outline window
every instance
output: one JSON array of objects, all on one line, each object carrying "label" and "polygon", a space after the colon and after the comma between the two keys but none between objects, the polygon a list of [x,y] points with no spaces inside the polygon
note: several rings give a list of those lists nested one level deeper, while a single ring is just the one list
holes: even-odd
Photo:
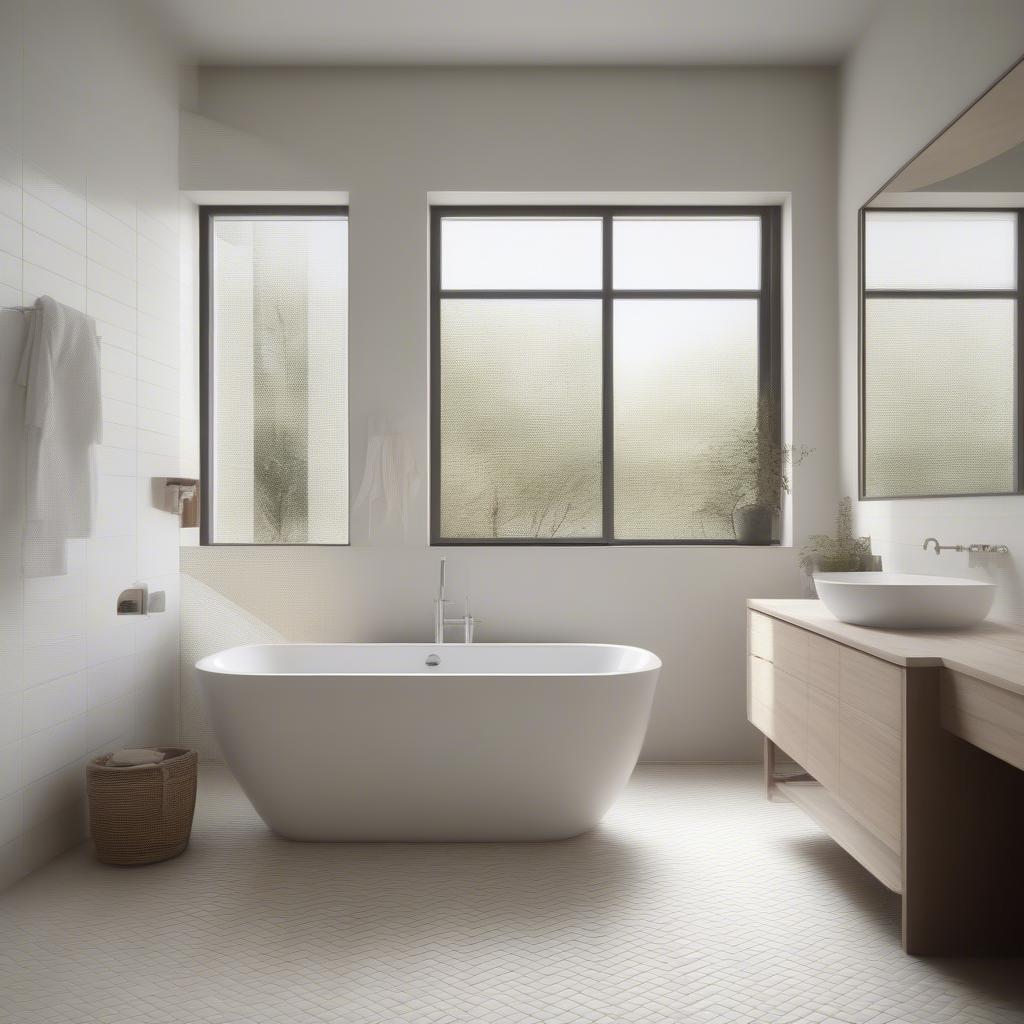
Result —
[{"label": "window", "polygon": [[347,544],[348,538],[347,311],[348,212],[342,207],[204,207],[200,208],[202,544]]},{"label": "window", "polygon": [[733,513],[756,489],[749,465],[727,457],[743,440],[769,424],[777,434],[780,408],[779,337],[779,212],[777,208],[522,208],[436,207],[432,212],[431,542],[506,544],[735,543]]},{"label": "window", "polygon": [[1019,210],[893,210],[866,211],[864,225],[862,493],[867,498],[1013,493],[1019,489],[1017,385],[1020,310]]}]

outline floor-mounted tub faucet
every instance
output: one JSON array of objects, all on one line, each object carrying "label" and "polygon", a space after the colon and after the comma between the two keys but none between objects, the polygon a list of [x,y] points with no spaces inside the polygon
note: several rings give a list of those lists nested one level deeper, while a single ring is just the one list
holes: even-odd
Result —
[{"label": "floor-mounted tub faucet", "polygon": [[445,644],[444,632],[447,625],[462,625],[464,632],[464,643],[469,644],[473,642],[474,632],[476,621],[470,611],[469,596],[465,598],[464,616],[457,618],[445,618],[445,606],[451,602],[445,598],[445,582],[446,560],[443,556],[440,563],[440,574],[438,594],[434,601],[434,644]]}]

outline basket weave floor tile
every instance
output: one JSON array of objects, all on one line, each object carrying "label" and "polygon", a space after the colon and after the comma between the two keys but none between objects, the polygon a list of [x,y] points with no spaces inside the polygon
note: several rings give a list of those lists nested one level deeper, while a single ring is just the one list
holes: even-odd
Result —
[{"label": "basket weave floor tile", "polygon": [[898,901],[791,806],[763,801],[756,769],[741,767],[642,767],[601,829],[564,843],[517,845],[305,845],[277,839],[267,831],[225,771],[205,767],[192,848],[180,859],[144,868],[120,869],[96,864],[84,848],[68,854],[0,897],[0,1020],[7,1024],[365,1024],[445,1024],[449,1022],[659,1024],[947,1024],[1012,1024],[1024,1021],[1024,962],[1008,960],[912,960],[898,946]]}]

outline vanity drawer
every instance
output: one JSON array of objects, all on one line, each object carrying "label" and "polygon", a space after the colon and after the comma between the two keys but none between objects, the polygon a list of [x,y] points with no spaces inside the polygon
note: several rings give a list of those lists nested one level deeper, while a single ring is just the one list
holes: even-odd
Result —
[{"label": "vanity drawer", "polygon": [[838,795],[839,789],[839,762],[840,706],[838,698],[809,684],[807,691],[807,723],[804,767],[820,783]]},{"label": "vanity drawer", "polygon": [[797,762],[803,764],[806,748],[807,726],[807,684],[782,670],[770,662],[751,655],[748,659],[748,717],[752,724]]},{"label": "vanity drawer", "polygon": [[838,699],[840,692],[840,657],[841,645],[832,640],[812,633],[808,633],[807,670],[807,681],[822,692]]},{"label": "vanity drawer", "polygon": [[902,760],[900,734],[855,708],[844,703],[840,705],[839,738],[839,797],[848,810],[893,850],[900,852],[902,807]]},{"label": "vanity drawer", "polygon": [[774,660],[774,650],[773,627],[775,620],[768,616],[755,611],[748,611],[748,654],[770,662]]},{"label": "vanity drawer", "polygon": [[808,632],[784,622],[775,620],[774,625],[774,641],[775,649],[774,664],[776,669],[800,680],[806,680],[807,672]]},{"label": "vanity drawer", "polygon": [[901,730],[902,714],[902,668],[848,647],[840,647],[840,700],[843,705],[854,708],[870,718],[897,732]]},{"label": "vanity drawer", "polygon": [[756,612],[750,612],[748,650],[750,654],[773,664],[782,671],[799,679],[807,679],[808,642],[810,632],[787,623]]}]

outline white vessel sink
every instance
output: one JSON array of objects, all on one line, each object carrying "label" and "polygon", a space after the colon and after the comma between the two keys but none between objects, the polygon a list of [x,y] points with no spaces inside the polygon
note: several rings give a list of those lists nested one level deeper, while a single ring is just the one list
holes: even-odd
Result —
[{"label": "white vessel sink", "polygon": [[991,608],[995,594],[995,584],[959,578],[878,572],[815,573],[814,581],[817,594],[829,611],[841,621],[857,625],[898,629],[936,629],[966,627],[982,622]]}]

